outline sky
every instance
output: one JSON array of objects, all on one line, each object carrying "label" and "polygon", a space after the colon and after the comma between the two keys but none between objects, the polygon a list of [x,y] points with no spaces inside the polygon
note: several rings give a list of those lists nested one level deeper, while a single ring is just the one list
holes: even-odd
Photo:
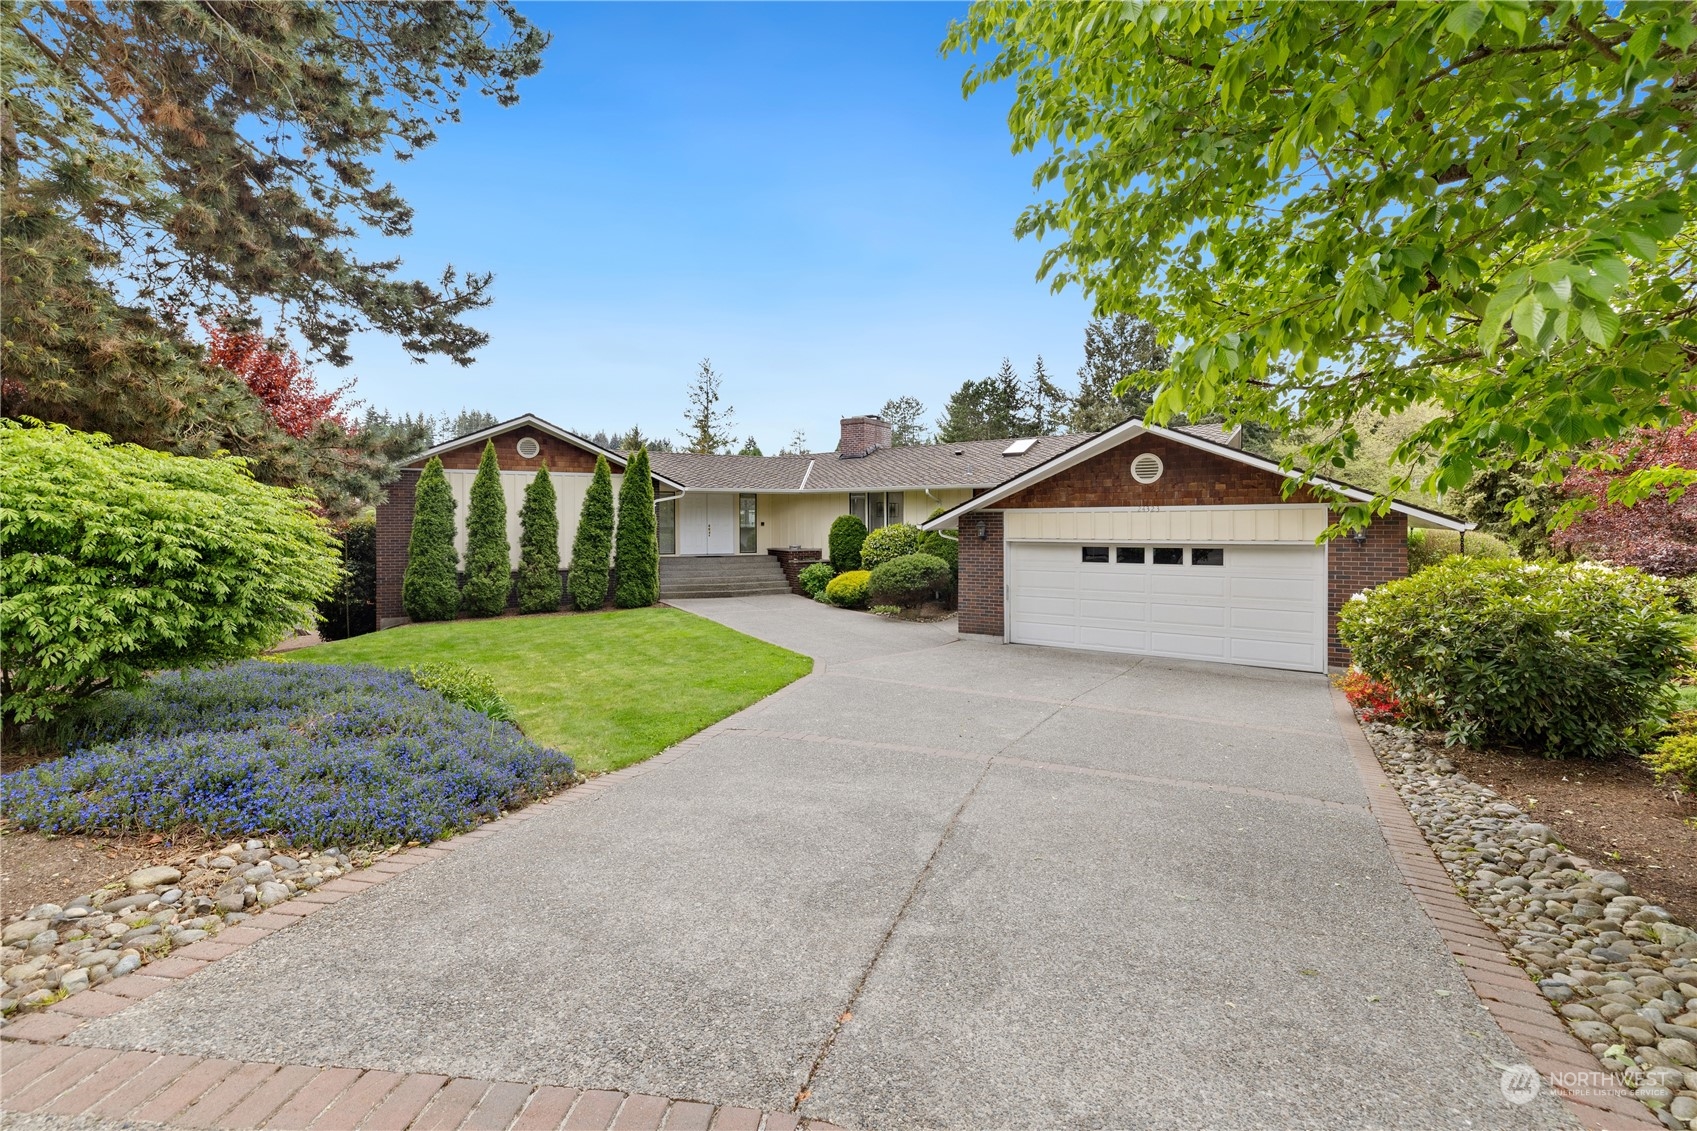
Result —
[{"label": "sky", "polygon": [[382,335],[361,335],[346,373],[321,370],[321,384],[356,377],[356,396],[390,412],[486,410],[503,419],[529,412],[576,431],[628,429],[673,436],[683,428],[687,387],[703,357],[721,374],[738,436],[752,435],[770,453],[803,429],[811,449],[834,447],[838,417],[876,411],[891,397],[917,396],[933,421],[962,380],[992,375],[1005,355],[1025,374],[1037,354],[1065,386],[1081,361],[1088,303],[1075,289],[1057,296],[1035,278],[1041,245],[1011,235],[1018,214],[1037,197],[1032,154],[1012,155],[1005,121],[1012,90],[997,87],[964,101],[959,87],[968,60],[937,53],[958,4],[527,4],[524,13],[555,35],[540,74],[520,85],[521,102],[507,110],[473,94],[462,121],[414,161],[384,169],[417,212],[410,238],[362,240],[361,254],[403,257],[407,276],[434,278],[444,265],[495,273],[493,305],[470,320],[492,338],[469,369],[440,360],[417,365]]}]

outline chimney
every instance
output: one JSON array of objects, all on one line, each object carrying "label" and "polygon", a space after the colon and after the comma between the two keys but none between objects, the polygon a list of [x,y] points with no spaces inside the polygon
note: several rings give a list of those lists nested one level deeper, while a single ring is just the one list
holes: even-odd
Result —
[{"label": "chimney", "polygon": [[892,426],[877,415],[845,417],[840,420],[840,437],[837,452],[839,458],[861,458],[880,448],[889,449],[892,445],[893,433]]}]

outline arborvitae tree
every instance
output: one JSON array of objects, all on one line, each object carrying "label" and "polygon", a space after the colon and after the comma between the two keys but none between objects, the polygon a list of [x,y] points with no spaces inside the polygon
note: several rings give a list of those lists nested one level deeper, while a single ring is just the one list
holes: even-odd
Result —
[{"label": "arborvitae tree", "polygon": [[510,545],[507,532],[507,509],[494,445],[490,441],[485,447],[470,494],[465,572],[466,576],[461,596],[461,608],[472,616],[497,616],[505,609],[511,586]]},{"label": "arborvitae tree", "polygon": [[526,489],[520,513],[521,528],[518,603],[522,613],[556,612],[561,607],[562,593],[559,565],[557,498],[549,471],[544,463]]},{"label": "arborvitae tree", "polygon": [[627,464],[620,491],[617,521],[615,606],[621,608],[645,607],[656,603],[659,595],[659,565],[653,487],[648,453],[638,448]]},{"label": "arborvitae tree", "polygon": [[575,534],[567,584],[574,608],[589,611],[601,609],[606,603],[615,516],[609,466],[604,456],[598,456],[593,476],[582,506]]},{"label": "arborvitae tree", "polygon": [[454,544],[454,501],[439,459],[433,456],[425,466],[416,488],[414,518],[402,588],[403,607],[410,618],[419,621],[453,620],[458,608],[457,562]]}]

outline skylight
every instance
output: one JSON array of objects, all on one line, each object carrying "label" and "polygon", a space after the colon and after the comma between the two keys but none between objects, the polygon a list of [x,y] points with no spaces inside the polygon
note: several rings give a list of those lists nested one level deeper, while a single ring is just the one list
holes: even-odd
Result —
[{"label": "skylight", "polygon": [[1023,455],[1033,447],[1037,441],[1036,437],[1015,440],[1012,444],[1003,451],[1002,455],[1007,456]]}]

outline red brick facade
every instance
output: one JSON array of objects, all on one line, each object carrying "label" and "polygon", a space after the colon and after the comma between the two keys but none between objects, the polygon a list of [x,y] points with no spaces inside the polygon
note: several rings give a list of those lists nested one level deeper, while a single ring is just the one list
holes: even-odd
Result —
[{"label": "red brick facade", "polygon": [[420,470],[408,468],[402,471],[398,480],[388,487],[386,500],[375,508],[376,600],[376,616],[379,629],[392,626],[396,620],[406,618],[401,599],[402,579],[406,565],[414,506],[416,485],[421,474]]},{"label": "red brick facade", "polygon": [[1004,523],[1001,511],[984,510],[963,516],[959,524],[959,551],[958,630],[963,633],[1004,636]]},{"label": "red brick facade", "polygon": [[1351,655],[1338,639],[1336,631],[1338,612],[1353,595],[1366,589],[1408,575],[1407,537],[1408,521],[1406,516],[1394,513],[1376,521],[1367,529],[1365,544],[1359,544],[1348,535],[1335,539],[1328,546],[1328,607],[1327,628],[1328,664],[1347,668]]},{"label": "red brick facade", "polygon": [[[595,454],[528,425],[522,425],[493,437],[500,468],[507,471],[536,470],[545,462],[552,472],[594,472]],[[478,467],[486,442],[479,439],[439,455],[443,468],[473,470]],[[529,459],[520,456],[517,449],[518,441],[526,437],[536,439],[540,449],[536,457]],[[623,464],[610,459],[611,470],[615,473],[623,471]],[[425,461],[419,460],[413,465],[421,469]]]},{"label": "red brick facade", "polygon": [[820,562],[824,556],[821,549],[801,549],[797,550],[772,548],[767,553],[777,558],[792,593],[801,596],[807,596],[799,580],[800,572],[810,565]]},{"label": "red brick facade", "polygon": [[878,448],[890,449],[893,442],[893,426],[876,415],[841,418],[838,457],[859,458]]}]

